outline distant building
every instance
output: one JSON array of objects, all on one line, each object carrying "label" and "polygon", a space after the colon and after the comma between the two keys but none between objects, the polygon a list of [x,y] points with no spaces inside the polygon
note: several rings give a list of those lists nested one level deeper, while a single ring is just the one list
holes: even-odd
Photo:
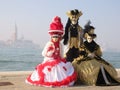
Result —
[{"label": "distant building", "polygon": [[18,39],[20,40],[17,40],[10,45],[11,47],[20,48],[38,48],[40,46],[35,44],[30,40],[24,40]]},{"label": "distant building", "polygon": [[2,45],[0,42],[0,46],[3,45],[6,47],[7,45],[7,47],[20,48],[39,48],[39,45],[34,44],[33,41],[29,40],[24,40],[24,36],[22,36],[19,40],[18,37],[18,31],[16,23],[15,24],[15,29],[13,33],[12,32],[12,37],[8,40],[6,42],[2,42]]}]

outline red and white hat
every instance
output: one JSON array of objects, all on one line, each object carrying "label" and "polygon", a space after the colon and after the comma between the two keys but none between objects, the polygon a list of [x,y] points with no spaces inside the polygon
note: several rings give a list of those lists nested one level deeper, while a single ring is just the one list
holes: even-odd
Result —
[{"label": "red and white hat", "polygon": [[51,36],[54,35],[63,35],[64,30],[63,29],[63,24],[61,22],[61,18],[57,16],[56,15],[53,19],[52,24],[51,22],[50,27],[48,32]]}]

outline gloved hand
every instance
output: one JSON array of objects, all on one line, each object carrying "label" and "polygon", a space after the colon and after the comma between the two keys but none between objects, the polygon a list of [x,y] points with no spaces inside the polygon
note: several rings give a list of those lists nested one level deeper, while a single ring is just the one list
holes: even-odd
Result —
[{"label": "gloved hand", "polygon": [[88,57],[93,58],[96,56],[94,53],[90,53],[89,52]]}]

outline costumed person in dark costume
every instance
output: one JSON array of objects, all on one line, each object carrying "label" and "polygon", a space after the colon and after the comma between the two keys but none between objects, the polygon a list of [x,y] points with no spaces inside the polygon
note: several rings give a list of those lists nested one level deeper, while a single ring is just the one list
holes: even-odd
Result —
[{"label": "costumed person in dark costume", "polygon": [[96,34],[94,33],[94,29],[96,29],[92,26],[90,26],[90,22],[88,22],[85,26],[84,32],[84,36],[85,40],[83,44],[79,49],[80,49],[79,56],[78,58],[74,59],[74,61],[72,63],[75,69],[78,74],[78,78],[77,82],[80,82],[87,85],[118,85],[120,84],[118,80],[117,73],[117,72],[113,66],[102,58],[101,59],[102,54],[100,46],[93,40],[96,38]]},{"label": "costumed person in dark costume", "polygon": [[77,10],[77,9],[73,10],[67,12],[68,20],[65,27],[65,33],[63,37],[63,43],[64,45],[68,45],[68,47],[66,51],[65,56],[67,60],[68,61],[72,62],[74,59],[74,58],[78,57],[79,48],[80,44],[82,44],[83,41],[82,40],[83,36],[82,38],[82,29],[80,25],[78,23],[79,18],[82,14],[82,12]]},{"label": "costumed person in dark costume", "polygon": [[53,19],[53,21],[50,25],[50,30],[48,31],[51,37],[51,39],[46,45],[42,53],[42,54],[44,57],[44,61],[40,64],[36,66],[36,68],[31,75],[28,76],[26,80],[26,83],[33,85],[49,87],[64,87],[73,86],[75,81],[76,81],[77,74],[74,69],[71,62],[66,62],[66,61],[62,56],[62,51],[61,51],[62,49],[60,41],[61,41],[63,33],[64,33],[63,26],[61,22],[61,18],[57,16]]}]

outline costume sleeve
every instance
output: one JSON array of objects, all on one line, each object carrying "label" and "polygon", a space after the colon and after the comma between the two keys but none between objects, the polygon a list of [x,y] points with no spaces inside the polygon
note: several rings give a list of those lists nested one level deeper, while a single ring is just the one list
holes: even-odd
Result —
[{"label": "costume sleeve", "polygon": [[102,52],[100,47],[99,44],[95,52],[96,55],[101,57],[102,56]]},{"label": "costume sleeve", "polygon": [[64,55],[64,48],[62,43],[60,43],[60,55],[63,59]]},{"label": "costume sleeve", "polygon": [[79,42],[81,46],[83,43],[83,30],[81,26],[78,26],[79,33],[78,37],[79,35],[79,41],[81,42]]},{"label": "costume sleeve", "polygon": [[42,53],[43,56],[46,57],[52,57],[55,50],[55,48],[52,42],[48,42],[45,47]]}]

